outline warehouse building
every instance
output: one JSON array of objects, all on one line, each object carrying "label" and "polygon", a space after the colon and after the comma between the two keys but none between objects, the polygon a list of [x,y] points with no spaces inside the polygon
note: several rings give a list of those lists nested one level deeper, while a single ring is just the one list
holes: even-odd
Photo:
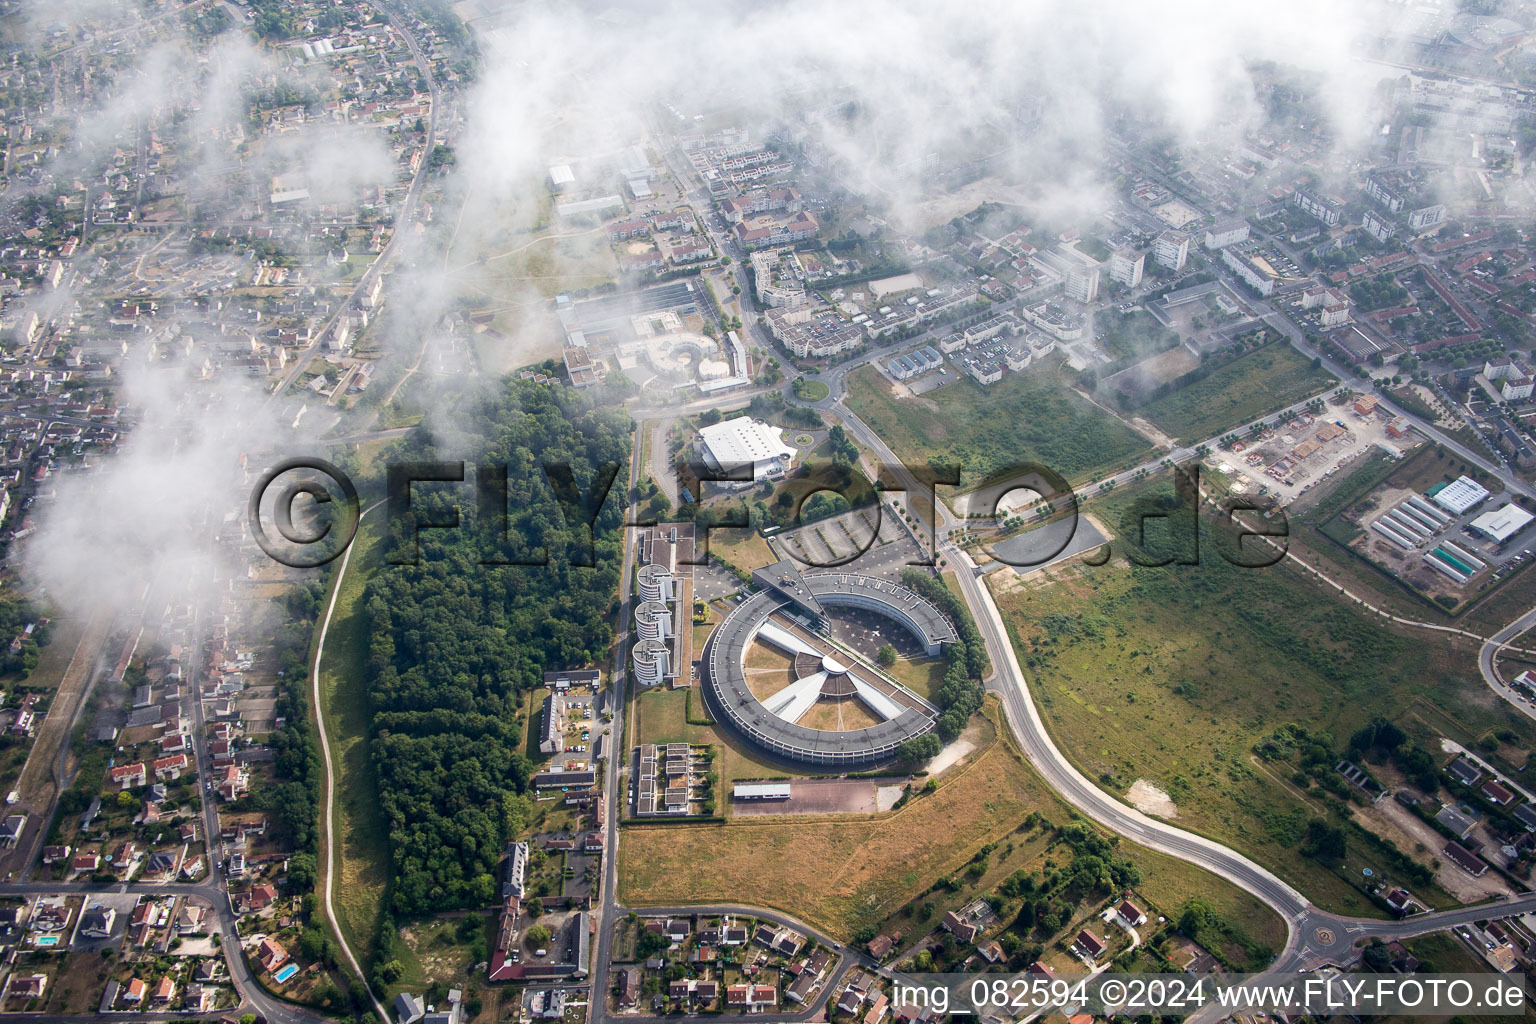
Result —
[{"label": "warehouse building", "polygon": [[1463,475],[1428,496],[1438,505],[1453,515],[1458,516],[1464,514],[1489,497],[1490,492],[1468,476]]},{"label": "warehouse building", "polygon": [[1467,524],[1467,529],[1471,532],[1501,545],[1504,544],[1532,522],[1536,517],[1511,502],[1501,508],[1483,513]]},{"label": "warehouse building", "polygon": [[783,441],[781,429],[748,417],[739,417],[702,428],[699,433],[705,460],[714,469],[721,471],[750,469],[752,482],[782,477],[789,467],[797,450]]}]

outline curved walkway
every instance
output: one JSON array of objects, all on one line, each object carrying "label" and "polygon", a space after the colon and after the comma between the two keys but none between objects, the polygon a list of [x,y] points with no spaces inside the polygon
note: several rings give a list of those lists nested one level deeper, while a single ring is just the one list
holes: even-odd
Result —
[{"label": "curved walkway", "polygon": [[[335,915],[332,900],[336,836],[332,825],[335,819],[335,773],[323,716],[323,702],[320,680],[320,669],[327,633],[355,544],[355,538],[343,554],[323,620],[320,624],[311,676],[313,710],[321,748],[324,779],[324,797],[320,810],[320,839],[323,849],[321,905],[335,935],[342,954],[348,965],[368,990],[370,999],[380,1021],[386,1024],[392,1019],[374,993]],[[364,517],[384,504],[379,502],[363,511],[359,517],[359,530]]]}]

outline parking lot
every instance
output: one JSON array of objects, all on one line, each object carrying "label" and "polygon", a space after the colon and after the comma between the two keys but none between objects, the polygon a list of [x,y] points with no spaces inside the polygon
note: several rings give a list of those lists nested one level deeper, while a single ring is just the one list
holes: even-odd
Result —
[{"label": "parking lot", "polygon": [[790,782],[790,796],[787,800],[731,801],[732,816],[748,816],[871,813],[887,808],[894,800],[882,800],[879,790],[899,787],[905,780],[897,776],[887,779],[797,779]]},{"label": "parking lot", "polygon": [[839,568],[849,571],[894,578],[904,566],[921,562],[922,552],[889,510],[871,507],[860,509],[775,535],[771,541],[776,550],[799,564],[803,571]]},{"label": "parking lot", "polygon": [[1045,524],[992,545],[991,549],[996,562],[986,568],[988,572],[1003,570],[1011,567],[1020,574],[1030,573],[1055,563],[1098,548],[1108,539],[1086,516],[1079,515],[1076,520],[1062,519]]}]

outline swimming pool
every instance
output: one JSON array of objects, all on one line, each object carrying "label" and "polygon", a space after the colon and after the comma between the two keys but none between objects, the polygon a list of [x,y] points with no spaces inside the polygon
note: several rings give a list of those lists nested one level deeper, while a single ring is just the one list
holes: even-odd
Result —
[{"label": "swimming pool", "polygon": [[60,936],[55,934],[37,935],[34,940],[34,945],[38,947],[52,947],[57,946],[60,940]]},{"label": "swimming pool", "polygon": [[299,968],[295,963],[290,963],[279,969],[273,976],[276,982],[281,983],[285,982],[298,972]]}]

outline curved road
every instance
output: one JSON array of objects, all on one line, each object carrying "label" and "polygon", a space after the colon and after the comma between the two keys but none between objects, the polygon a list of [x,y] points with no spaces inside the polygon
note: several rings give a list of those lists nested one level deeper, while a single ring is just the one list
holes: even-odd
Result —
[{"label": "curved road", "polygon": [[1499,653],[1510,646],[1514,640],[1536,626],[1536,609],[1532,609],[1487,639],[1479,651],[1479,669],[1485,683],[1512,705],[1529,717],[1536,719],[1536,707],[1518,695],[1497,673],[1495,662]]},{"label": "curved road", "polygon": [[[1204,868],[1260,898],[1280,915],[1288,927],[1287,941],[1271,970],[1290,970],[1331,959],[1352,958],[1353,943],[1365,935],[1397,936],[1419,934],[1491,915],[1503,916],[1536,903],[1536,897],[1393,922],[1338,917],[1313,905],[1304,895],[1263,866],[1221,844],[1149,816],[1102,790],[1084,775],[1061,753],[1048,733],[1031,696],[1000,613],[969,554],[947,538],[958,522],[941,500],[934,503],[934,531],[940,554],[954,567],[963,598],[972,613],[992,661],[993,672],[985,685],[1001,699],[1010,728],[1033,766],[1060,796],[1099,824],[1142,845]],[[844,372],[831,377],[831,395],[821,405],[835,408],[851,434],[889,465],[899,463],[887,444],[840,401]],[[1491,685],[1512,697],[1490,672],[1493,653],[1536,623],[1535,609],[1489,639],[1483,651],[1484,673]],[[910,475],[899,469],[895,475],[915,493],[924,493]],[[1412,623],[1392,617],[1397,623],[1443,629],[1428,623]],[[1304,348],[1297,337],[1291,343]]]}]

